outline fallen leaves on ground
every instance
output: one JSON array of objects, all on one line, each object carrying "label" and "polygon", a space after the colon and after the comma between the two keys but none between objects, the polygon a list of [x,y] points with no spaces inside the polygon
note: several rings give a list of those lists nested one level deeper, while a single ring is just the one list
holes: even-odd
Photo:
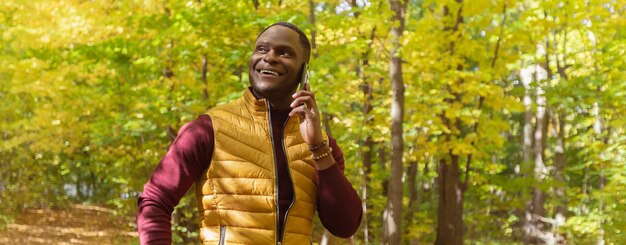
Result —
[{"label": "fallen leaves on ground", "polygon": [[128,223],[134,219],[124,219],[114,215],[114,211],[110,209],[97,206],[79,205],[74,205],[63,209],[26,209],[21,213],[17,215],[14,222],[7,225],[6,229],[0,231],[0,244],[18,244],[22,245],[31,244],[132,244],[138,242],[137,234],[134,228]]}]

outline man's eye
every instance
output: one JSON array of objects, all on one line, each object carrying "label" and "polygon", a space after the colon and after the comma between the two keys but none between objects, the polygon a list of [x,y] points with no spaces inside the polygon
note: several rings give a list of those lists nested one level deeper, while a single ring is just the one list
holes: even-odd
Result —
[{"label": "man's eye", "polygon": [[282,56],[289,56],[292,54],[290,52],[286,51],[281,51],[278,53]]},{"label": "man's eye", "polygon": [[266,51],[268,50],[264,47],[258,47],[256,51],[262,53],[268,52]]}]

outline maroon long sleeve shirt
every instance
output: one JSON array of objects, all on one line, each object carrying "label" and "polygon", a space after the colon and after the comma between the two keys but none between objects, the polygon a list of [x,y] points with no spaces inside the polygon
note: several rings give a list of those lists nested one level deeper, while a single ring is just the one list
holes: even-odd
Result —
[{"label": "maroon long sleeve shirt", "polygon": [[[139,236],[141,244],[171,244],[171,215],[175,207],[187,191],[205,169],[209,167],[214,146],[212,121],[208,115],[202,115],[181,128],[177,137],[145,186],[143,191],[138,200],[138,213],[137,220]],[[344,166],[344,157],[334,139],[329,138],[329,146],[333,149],[332,154],[336,164],[326,169],[317,171],[318,197],[317,211],[323,225],[334,235],[347,238],[356,232],[362,217],[361,200],[350,183],[343,174]],[[280,222],[284,219],[285,212],[293,199],[293,187],[289,176],[285,156],[280,145],[275,145],[278,170]],[[288,116],[288,111],[272,110],[272,123],[274,138],[280,139],[283,125]],[[283,144],[277,140],[274,144]],[[281,229],[284,224],[278,224]]]}]

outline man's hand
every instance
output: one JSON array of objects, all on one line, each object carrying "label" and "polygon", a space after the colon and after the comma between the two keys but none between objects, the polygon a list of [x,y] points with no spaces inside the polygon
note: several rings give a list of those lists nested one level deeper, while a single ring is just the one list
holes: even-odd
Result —
[{"label": "man's hand", "polygon": [[321,130],[320,117],[319,111],[316,103],[314,94],[310,90],[310,85],[306,83],[305,89],[299,91],[292,95],[294,99],[290,106],[293,110],[288,114],[291,116],[298,115],[300,120],[300,131],[305,142],[310,146],[322,144],[323,138]]},{"label": "man's hand", "polygon": [[[293,108],[289,115],[290,116],[298,115],[300,120],[300,131],[304,141],[310,146],[320,146],[324,141],[321,130],[320,115],[315,99],[314,95],[310,90],[310,85],[307,83],[304,89],[297,92],[293,95],[294,101],[289,105]],[[328,168],[335,164],[335,161],[331,154],[331,147],[327,144],[311,151],[316,164],[316,169],[323,170]]]}]

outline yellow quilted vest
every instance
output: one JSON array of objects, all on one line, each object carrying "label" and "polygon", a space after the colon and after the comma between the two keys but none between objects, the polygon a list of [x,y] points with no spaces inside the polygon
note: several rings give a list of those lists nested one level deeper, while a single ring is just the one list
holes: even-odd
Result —
[{"label": "yellow quilted vest", "polygon": [[[203,244],[279,244],[277,231],[278,217],[277,213],[278,189],[276,166],[272,140],[277,141],[282,139],[272,139],[268,101],[263,99],[257,100],[248,88],[241,97],[230,103],[213,108],[207,112],[213,122],[214,138],[214,150],[209,167],[196,182],[196,193],[200,215],[200,238]],[[311,244],[312,222],[317,202],[316,169],[307,145],[303,140],[299,131],[299,118],[293,117],[288,119],[283,134],[284,149],[294,190],[294,200],[287,212],[282,244]]]}]

